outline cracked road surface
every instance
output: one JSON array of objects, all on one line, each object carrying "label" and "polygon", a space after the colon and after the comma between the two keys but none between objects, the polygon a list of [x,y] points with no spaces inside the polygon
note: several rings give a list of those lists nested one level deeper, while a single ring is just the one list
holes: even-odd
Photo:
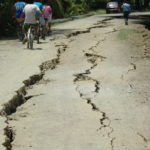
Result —
[{"label": "cracked road surface", "polygon": [[[72,21],[58,25],[53,28],[54,33],[52,37],[48,38],[46,42],[39,45],[44,51],[40,52],[23,50],[26,55],[32,54],[27,57],[33,65],[30,69],[35,66],[39,65],[39,70],[34,72],[29,72],[27,78],[22,78],[24,84],[18,88],[12,98],[5,98],[5,105],[1,105],[1,115],[0,120],[2,124],[1,129],[4,133],[0,138],[3,142],[0,149],[13,150],[150,150],[150,120],[149,116],[150,110],[149,90],[150,86],[149,82],[150,80],[149,74],[150,66],[149,58],[143,58],[143,47],[137,47],[128,41],[119,39],[118,34],[123,28],[128,29],[133,29],[140,26],[131,21],[128,27],[123,25],[122,19],[112,19],[96,16],[86,18]],[[31,61],[34,53],[36,57]],[[22,66],[16,69],[21,70]],[[7,90],[11,91],[12,86]],[[37,60],[37,63],[32,62]],[[27,67],[29,65],[25,63]]]}]

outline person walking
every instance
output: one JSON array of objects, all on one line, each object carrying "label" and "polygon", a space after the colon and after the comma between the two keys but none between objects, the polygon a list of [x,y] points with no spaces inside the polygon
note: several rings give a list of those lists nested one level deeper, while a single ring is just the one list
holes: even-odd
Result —
[{"label": "person walking", "polygon": [[131,11],[131,7],[129,3],[128,4],[128,0],[124,0],[124,2],[121,7],[123,11],[124,21],[125,21],[125,25],[129,25],[128,24],[129,15]]}]

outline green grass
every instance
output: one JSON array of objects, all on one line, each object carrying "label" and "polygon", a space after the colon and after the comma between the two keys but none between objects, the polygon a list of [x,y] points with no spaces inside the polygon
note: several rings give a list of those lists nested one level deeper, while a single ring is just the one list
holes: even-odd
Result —
[{"label": "green grass", "polygon": [[126,39],[131,35],[137,33],[138,33],[138,31],[134,29],[121,29],[118,34],[118,38],[122,40]]}]

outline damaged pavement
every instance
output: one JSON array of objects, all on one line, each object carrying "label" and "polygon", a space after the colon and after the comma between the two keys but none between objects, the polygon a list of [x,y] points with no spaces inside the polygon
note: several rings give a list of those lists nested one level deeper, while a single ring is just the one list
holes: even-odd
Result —
[{"label": "damaged pavement", "polygon": [[[18,52],[18,60],[20,64],[8,74],[9,78],[6,82],[1,85],[6,92],[2,92],[2,97],[5,101],[1,100],[0,119],[0,150],[68,150],[150,150],[150,141],[149,126],[150,120],[148,116],[150,111],[149,106],[150,102],[149,97],[150,80],[149,73],[150,64],[149,57],[145,56],[145,49],[141,46],[132,45],[129,41],[118,39],[119,32],[124,28],[145,28],[141,25],[136,25],[132,19],[129,27],[124,27],[122,19],[115,19],[97,16],[92,16],[53,26],[53,35],[49,37],[39,45],[35,45],[35,49],[32,51],[25,49],[23,45],[19,45],[19,49],[16,48],[12,56],[5,56],[13,46],[1,55],[2,58],[11,58],[10,62],[15,60],[15,53]],[[1,47],[7,49],[7,45],[4,41]],[[15,45],[16,41],[11,40],[10,44]],[[4,63],[2,70],[4,70],[7,64]],[[131,39],[139,34],[135,35],[131,35]],[[17,65],[15,61],[13,65]]]}]

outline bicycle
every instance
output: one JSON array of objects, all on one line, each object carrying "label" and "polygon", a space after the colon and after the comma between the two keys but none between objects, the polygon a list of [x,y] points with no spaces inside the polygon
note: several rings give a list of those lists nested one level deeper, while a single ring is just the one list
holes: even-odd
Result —
[{"label": "bicycle", "polygon": [[21,18],[17,18],[13,17],[13,24],[16,25],[17,31],[16,31],[18,39],[20,40],[18,41],[23,41],[24,37],[23,30],[22,32],[23,24],[23,19]]},{"label": "bicycle", "polygon": [[43,26],[39,20],[37,22],[38,26],[37,33],[37,44],[40,44],[40,37],[43,38],[46,36],[44,35],[43,34]]},{"label": "bicycle", "polygon": [[19,40],[22,41],[24,39],[24,35],[22,31],[22,29],[23,23],[18,23],[18,28],[17,35]]},{"label": "bicycle", "polygon": [[27,48],[29,49],[33,49],[34,33],[34,26],[33,25],[29,25],[29,27],[27,33]]}]

